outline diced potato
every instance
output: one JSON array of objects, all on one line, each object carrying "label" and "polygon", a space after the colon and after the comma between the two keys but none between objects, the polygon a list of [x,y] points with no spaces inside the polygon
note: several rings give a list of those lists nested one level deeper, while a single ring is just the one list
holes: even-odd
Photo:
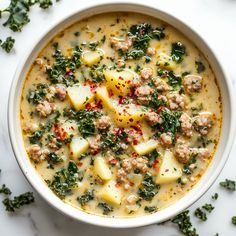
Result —
[{"label": "diced potato", "polygon": [[110,180],[112,176],[112,174],[110,170],[103,157],[99,156],[97,156],[96,158],[95,156],[94,165],[94,170],[95,174],[96,174],[103,180]]},{"label": "diced potato", "polygon": [[176,64],[172,59],[171,57],[164,53],[160,53],[158,56],[158,66],[160,66],[162,68],[172,70],[176,68]]},{"label": "diced potato", "polygon": [[109,97],[108,92],[106,87],[100,87],[96,90],[96,94],[97,98],[101,99],[105,107],[111,111],[114,111],[115,109],[115,105],[114,101],[111,101],[113,100]]},{"label": "diced potato", "polygon": [[88,141],[84,139],[81,137],[73,137],[71,142],[70,145],[70,155],[76,160],[84,153],[88,150],[89,146],[89,145]]},{"label": "diced potato", "polygon": [[164,183],[168,183],[176,181],[176,180],[182,176],[182,170],[180,165],[175,158],[172,153],[168,150],[166,150],[161,164],[159,173],[158,174],[156,182],[160,184]]},{"label": "diced potato", "polygon": [[129,214],[136,212],[140,207],[140,206],[136,204],[134,205],[126,205],[125,207],[125,211]]},{"label": "diced potato", "polygon": [[133,145],[132,146],[136,153],[138,153],[140,155],[144,155],[153,151],[153,150],[157,148],[158,144],[159,143],[155,140],[151,139],[149,141],[140,143],[141,144]]},{"label": "diced potato", "polygon": [[142,134],[142,135],[144,142],[148,141],[152,136],[153,138],[153,132],[151,127],[145,122],[143,122],[139,125],[141,126]]},{"label": "diced potato", "polygon": [[105,184],[98,192],[98,196],[100,196],[102,200],[106,201],[112,204],[119,205],[121,204],[122,194],[122,190],[114,185],[116,185],[116,182],[112,180],[111,180]]},{"label": "diced potato", "polygon": [[89,86],[77,85],[79,86],[68,87],[67,90],[68,96],[73,106],[76,110],[79,110],[84,108],[86,104],[92,101],[95,95],[91,92],[90,86]]},{"label": "diced potato", "polygon": [[107,86],[110,88],[118,95],[124,96],[128,94],[130,90],[130,84],[133,79],[135,74],[132,72],[128,70],[120,71],[119,72],[115,70],[106,70],[105,72],[104,70],[104,75],[107,82]]},{"label": "diced potato", "polygon": [[102,50],[97,50],[95,51],[87,51],[82,54],[82,58],[81,58],[83,63],[89,66],[94,65],[92,64],[97,64],[102,59],[104,54]]},{"label": "diced potato", "polygon": [[117,124],[119,126],[123,127],[127,127],[131,125],[135,125],[141,121],[143,118],[144,120],[144,112],[141,107],[134,104],[130,104],[126,105],[121,105],[117,106],[115,112],[114,116],[114,120]]},{"label": "diced potato", "polygon": [[138,187],[141,183],[143,179],[143,176],[140,174],[131,173],[128,175],[128,179],[133,183],[135,187]]}]

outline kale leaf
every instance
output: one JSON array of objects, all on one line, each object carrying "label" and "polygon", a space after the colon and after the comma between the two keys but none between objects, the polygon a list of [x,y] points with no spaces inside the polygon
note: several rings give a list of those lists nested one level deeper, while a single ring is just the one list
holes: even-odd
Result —
[{"label": "kale leaf", "polygon": [[184,54],[185,56],[186,54],[186,49],[184,45],[180,42],[174,42],[176,43],[172,43],[171,55],[173,60],[178,63],[182,62]]},{"label": "kale leaf", "polygon": [[111,212],[113,211],[113,207],[112,207],[106,203],[102,202],[99,202],[97,206],[103,210],[103,214],[106,215],[107,215]]},{"label": "kale leaf", "polygon": [[236,191],[236,182],[232,180],[227,179],[224,181],[220,182],[220,186],[221,186],[231,191]]},{"label": "kale leaf", "polygon": [[16,210],[14,209],[19,209],[21,206],[35,202],[34,201],[34,197],[32,192],[27,192],[22,194],[21,194],[18,196],[16,196],[12,199],[7,198],[2,201],[3,204],[5,205],[6,211],[13,212]]},{"label": "kale leaf", "polygon": [[143,199],[147,201],[151,201],[153,197],[157,194],[160,188],[160,185],[159,185],[154,182],[152,177],[151,174],[147,173],[148,174],[145,174],[144,178],[140,187],[138,191],[138,193],[141,199]]},{"label": "kale leaf", "polygon": [[7,37],[5,41],[3,43],[0,39],[0,45],[2,48],[4,50],[8,53],[10,53],[13,47],[14,47],[15,39],[14,39],[11,37]]},{"label": "kale leaf", "polygon": [[67,168],[61,168],[54,176],[52,180],[46,180],[46,182],[51,189],[59,198],[63,199],[66,197],[64,196],[70,195],[72,194],[72,190],[77,187],[77,182],[79,177],[78,173],[78,169],[76,165],[73,161],[70,161]]},{"label": "kale leaf", "polygon": [[205,68],[204,64],[200,61],[195,61],[195,63],[196,69],[199,74],[204,71],[205,71],[206,68]]},{"label": "kale leaf", "polygon": [[29,89],[27,96],[27,98],[26,96],[28,102],[33,104],[37,104],[44,99],[46,95],[48,92],[48,85],[46,84],[39,83],[36,85],[36,89],[34,90]]},{"label": "kale leaf", "polygon": [[10,189],[7,187],[6,186],[4,183],[0,189],[0,193],[2,193],[6,195],[10,195],[12,193]]},{"label": "kale leaf", "polygon": [[94,191],[92,190],[93,191],[88,191],[84,193],[84,195],[77,197],[78,202],[82,205],[80,206],[84,206],[85,205],[90,201],[94,199]]},{"label": "kale leaf", "polygon": [[183,212],[174,217],[171,221],[173,223],[177,225],[179,229],[179,230],[183,235],[188,236],[199,236],[195,228],[193,228],[189,214],[189,210],[187,210]]}]

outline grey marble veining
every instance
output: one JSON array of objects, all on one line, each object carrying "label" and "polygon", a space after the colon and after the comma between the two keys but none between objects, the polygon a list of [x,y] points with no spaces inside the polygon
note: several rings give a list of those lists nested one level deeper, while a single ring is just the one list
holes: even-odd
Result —
[{"label": "grey marble veining", "polygon": [[[83,0],[61,0],[56,6],[43,13],[39,8],[34,8],[30,14],[31,20],[30,24],[25,27],[23,33],[19,33],[12,34],[16,39],[15,51],[8,55],[0,51],[0,168],[2,172],[0,176],[0,184],[5,183],[10,187],[15,195],[25,191],[34,191],[29,184],[21,172],[13,155],[8,137],[7,122],[7,103],[10,86],[14,73],[16,67],[24,54],[26,48],[30,46],[36,38],[42,35],[44,31],[62,17],[91,2],[97,2],[94,0],[87,1]],[[180,235],[171,224],[169,224],[159,226],[155,225],[133,229],[111,229],[101,228],[81,223],[71,219],[61,214],[51,207],[35,193],[36,199],[35,203],[13,214],[5,213],[4,206],[0,203],[0,236],[69,236],[80,235],[87,236],[91,235],[102,236],[119,236],[117,235],[128,236],[134,235],[139,236],[149,235],[174,236]],[[236,70],[236,0],[183,0],[179,1],[171,0],[147,0],[144,2],[154,5],[158,4],[161,8],[177,16],[186,22],[202,35],[220,57],[231,79],[235,86]],[[236,235],[236,227],[231,224],[231,216],[236,215],[236,193],[229,193],[220,189],[218,182],[226,177],[236,179],[236,174],[235,170],[236,162],[236,146],[234,145],[228,162],[217,181],[203,197],[190,208],[193,209],[210,201],[211,195],[218,191],[220,199],[215,202],[215,209],[210,216],[206,223],[201,223],[194,219],[194,223],[198,230],[201,236],[214,236],[217,232],[221,236],[232,236]],[[0,32],[1,38],[5,38],[10,32],[6,29],[0,26]],[[8,0],[2,0],[0,3],[0,9],[7,4]],[[0,202],[4,198],[0,195]],[[134,1],[135,2],[143,2],[139,0]]]}]

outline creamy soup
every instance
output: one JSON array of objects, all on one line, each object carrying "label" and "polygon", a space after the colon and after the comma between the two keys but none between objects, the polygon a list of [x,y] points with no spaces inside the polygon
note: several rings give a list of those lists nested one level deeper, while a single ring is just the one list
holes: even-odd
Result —
[{"label": "creamy soup", "polygon": [[174,28],[158,20],[145,15],[130,13],[113,13],[93,16],[69,27],[55,36],[39,54],[27,75],[22,93],[21,110],[21,123],[25,147],[29,157],[36,170],[48,186],[62,201],[88,213],[110,217],[134,217],[153,213],[162,210],[180,199],[194,187],[206,170],[214,155],[219,139],[222,120],[222,105],[220,93],[214,74],[202,53],[186,38]]}]

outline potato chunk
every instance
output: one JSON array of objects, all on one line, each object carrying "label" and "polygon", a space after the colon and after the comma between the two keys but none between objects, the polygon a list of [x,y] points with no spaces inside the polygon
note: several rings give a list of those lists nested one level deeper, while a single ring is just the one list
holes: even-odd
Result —
[{"label": "potato chunk", "polygon": [[133,79],[135,74],[132,72],[128,70],[121,71],[111,70],[106,70],[105,72],[104,70],[104,75],[107,82],[107,86],[110,88],[118,95],[124,96],[128,94],[130,90],[130,84]]},{"label": "potato chunk", "polygon": [[138,106],[134,104],[130,104],[128,105],[120,105],[115,108],[114,120],[117,124],[119,126],[123,127],[127,127],[131,125],[135,125],[139,123],[140,121],[144,119],[144,112],[141,106]]},{"label": "potato chunk", "polygon": [[96,174],[103,180],[110,180],[112,176],[112,174],[110,170],[103,157],[99,156],[97,156],[96,158],[95,156],[94,165],[94,170],[95,174]]},{"label": "potato chunk", "polygon": [[71,142],[70,145],[70,155],[76,160],[84,153],[88,150],[89,146],[89,145],[88,141],[84,139],[81,137],[73,137]]},{"label": "potato chunk", "polygon": [[181,166],[176,160],[172,153],[168,150],[166,150],[163,158],[159,173],[158,174],[156,182],[160,184],[165,183],[170,183],[175,181],[182,176],[182,171]]},{"label": "potato chunk", "polygon": [[103,86],[104,87],[100,87],[96,90],[96,94],[97,98],[101,99],[104,105],[107,109],[111,111],[115,111],[115,102],[113,101],[112,100],[109,96],[108,93],[107,88]]},{"label": "potato chunk", "polygon": [[108,202],[112,204],[119,205],[121,204],[122,194],[122,190],[115,186],[116,184],[116,182],[112,180],[111,180],[105,184],[99,191],[98,194],[103,200]]},{"label": "potato chunk", "polygon": [[76,110],[79,110],[84,108],[86,104],[92,101],[95,95],[91,92],[90,86],[89,86],[77,85],[79,86],[68,87],[67,90],[68,95],[69,99],[71,102],[73,106]]},{"label": "potato chunk", "polygon": [[157,58],[158,60],[158,66],[160,66],[162,68],[172,70],[176,68],[176,64],[172,59],[171,57],[164,53],[160,53]]},{"label": "potato chunk", "polygon": [[136,153],[138,153],[140,155],[144,155],[151,152],[156,148],[157,148],[158,144],[159,143],[155,140],[151,139],[146,142],[143,142],[139,144],[135,145],[132,145],[132,146]]},{"label": "potato chunk", "polygon": [[104,54],[102,50],[98,50],[94,51],[87,51],[82,54],[82,61],[85,65],[92,66],[93,64],[97,64],[98,62],[102,60]]}]

